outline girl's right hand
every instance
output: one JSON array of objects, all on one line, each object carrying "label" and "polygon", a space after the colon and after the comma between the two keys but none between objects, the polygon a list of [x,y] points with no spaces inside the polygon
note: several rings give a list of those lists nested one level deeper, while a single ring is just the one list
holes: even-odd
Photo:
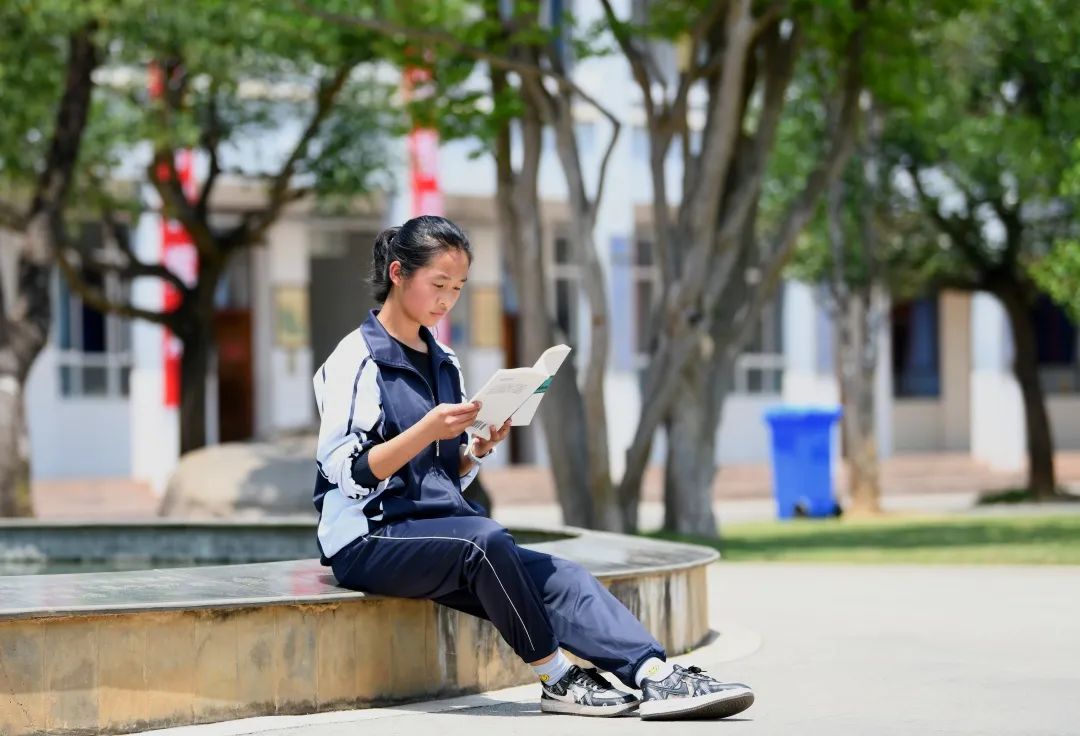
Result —
[{"label": "girl's right hand", "polygon": [[457,404],[440,404],[428,412],[423,421],[428,429],[432,440],[446,440],[455,438],[465,431],[475,420],[480,408],[480,402],[468,402]]}]

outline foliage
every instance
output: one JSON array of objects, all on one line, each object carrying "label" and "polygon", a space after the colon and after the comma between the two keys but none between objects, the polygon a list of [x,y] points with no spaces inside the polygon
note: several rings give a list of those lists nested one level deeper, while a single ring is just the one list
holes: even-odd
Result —
[{"label": "foliage", "polygon": [[[1047,254],[1053,242],[1071,230],[1075,195],[1067,190],[1065,176],[1080,114],[1080,7],[1067,0],[983,0],[956,19],[915,38],[913,63],[900,65],[891,88],[889,118],[883,148],[888,159],[898,167],[897,190],[902,199],[929,214],[937,231],[950,236],[944,240],[915,230],[912,244],[940,262],[939,272],[949,277],[980,281],[977,265],[1025,268]],[[1019,235],[1013,253],[1005,245],[1013,226]],[[970,231],[966,244],[956,237],[962,224]],[[911,175],[918,173],[924,190],[920,198]]]},{"label": "foliage", "polygon": [[[1075,324],[1080,324],[1080,239],[1072,238],[1058,241],[1047,255],[1032,265],[1032,274],[1038,284],[1049,296],[1066,310]],[[1070,196],[1080,195],[1080,140],[1073,148],[1073,159],[1075,163],[1067,173],[1063,185],[1063,191]]]},{"label": "foliage", "polygon": [[756,522],[724,525],[724,540],[691,538],[659,533],[659,537],[716,546],[727,561],[748,561],[883,564],[1080,564],[1080,514],[1050,515],[1023,515],[925,516],[900,515],[858,520],[802,520],[786,522]]},{"label": "foliage", "polygon": [[[391,164],[384,136],[402,129],[404,122],[390,104],[395,89],[372,73],[378,44],[374,34],[330,28],[298,12],[288,0],[220,2],[207,0],[168,5],[147,0],[79,2],[51,1],[6,3],[0,13],[0,83],[7,111],[0,122],[0,179],[10,187],[26,187],[39,170],[63,79],[64,36],[80,24],[94,23],[99,44],[109,59],[96,80],[93,107],[76,184],[78,202],[86,209],[115,197],[115,180],[140,180],[147,171],[129,164],[154,148],[218,148],[227,173],[268,178],[279,167],[290,137],[300,133],[319,79],[339,66],[369,63],[364,72],[352,75],[336,106],[295,171],[297,181],[324,196],[353,196],[390,181],[383,174]],[[182,72],[172,79],[182,100],[170,109],[148,92],[148,69],[154,63],[181,63]],[[275,156],[248,145],[251,140],[274,141]]]}]

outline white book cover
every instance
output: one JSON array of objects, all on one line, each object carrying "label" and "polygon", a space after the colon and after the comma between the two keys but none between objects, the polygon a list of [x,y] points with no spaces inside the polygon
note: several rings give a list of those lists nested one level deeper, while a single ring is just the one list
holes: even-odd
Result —
[{"label": "white book cover", "polygon": [[508,418],[512,418],[512,426],[524,426],[530,423],[538,408],[557,371],[571,351],[567,345],[557,345],[546,350],[532,367],[501,369],[495,372],[470,400],[483,402],[476,421],[467,431],[488,440],[492,427],[500,427]]}]

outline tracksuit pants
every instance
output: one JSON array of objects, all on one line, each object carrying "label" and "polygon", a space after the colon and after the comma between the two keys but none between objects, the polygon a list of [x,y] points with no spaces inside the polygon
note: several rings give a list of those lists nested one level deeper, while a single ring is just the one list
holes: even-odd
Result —
[{"label": "tracksuit pants", "polygon": [[526,663],[543,659],[560,647],[617,676],[627,686],[636,687],[633,677],[638,665],[651,656],[665,659],[664,650],[635,617],[589,573],[577,563],[518,546],[505,528],[485,516],[463,516],[399,521],[380,526],[335,554],[331,561],[334,575],[342,586],[379,595],[428,599],[492,622],[512,648]]}]

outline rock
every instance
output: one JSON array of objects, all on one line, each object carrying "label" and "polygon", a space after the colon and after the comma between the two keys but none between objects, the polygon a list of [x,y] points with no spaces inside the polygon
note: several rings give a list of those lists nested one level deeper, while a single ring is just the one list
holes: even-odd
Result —
[{"label": "rock", "polygon": [[315,454],[317,438],[313,435],[283,437],[263,442],[229,443],[207,447],[184,455],[169,480],[159,516],[200,518],[315,515],[312,497],[316,469]]},{"label": "rock", "polygon": [[[315,516],[312,495],[316,471],[315,455],[317,440],[316,435],[294,435],[263,442],[229,443],[207,447],[184,455],[169,480],[159,512],[160,516],[186,518],[236,518],[270,516]],[[466,498],[478,502],[491,513],[491,500],[478,477],[465,492]]]}]

